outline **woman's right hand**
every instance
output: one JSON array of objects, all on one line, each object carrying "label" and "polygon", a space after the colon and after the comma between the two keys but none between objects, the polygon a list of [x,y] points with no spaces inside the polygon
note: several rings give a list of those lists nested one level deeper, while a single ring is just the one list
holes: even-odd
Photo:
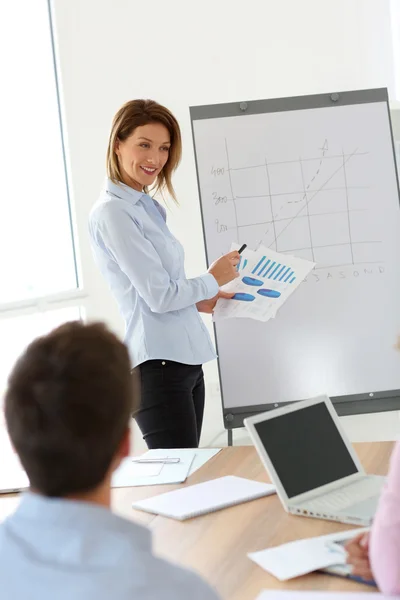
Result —
[{"label": "woman's right hand", "polygon": [[239,263],[240,257],[238,251],[234,251],[222,256],[213,263],[208,270],[209,273],[213,275],[217,282],[220,287],[228,283],[234,279],[239,275],[236,269],[237,264]]}]

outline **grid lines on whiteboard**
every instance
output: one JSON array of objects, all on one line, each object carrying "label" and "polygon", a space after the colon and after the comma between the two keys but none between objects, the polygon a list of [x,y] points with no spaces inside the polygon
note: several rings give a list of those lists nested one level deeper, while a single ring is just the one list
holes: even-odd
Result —
[{"label": "grid lines on whiteboard", "polygon": [[328,140],[324,140],[313,156],[300,156],[284,161],[275,161],[266,157],[264,162],[248,166],[231,166],[229,141],[225,138],[225,149],[231,196],[228,200],[233,203],[234,223],[229,229],[233,229],[238,243],[248,243],[251,239],[255,245],[263,244],[279,252],[293,254],[316,262],[318,268],[376,263],[380,262],[381,241],[363,233],[367,228],[363,225],[368,217],[368,207],[363,202],[363,194],[369,187],[363,183],[362,173],[367,167],[364,159],[369,153],[355,147],[352,151],[330,153]]}]

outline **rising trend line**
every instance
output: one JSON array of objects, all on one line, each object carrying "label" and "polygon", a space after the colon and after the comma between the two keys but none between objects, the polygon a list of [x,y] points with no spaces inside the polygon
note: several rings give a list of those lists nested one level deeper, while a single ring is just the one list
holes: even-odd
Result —
[{"label": "rising trend line", "polygon": [[[335,170],[332,174],[310,198],[303,207],[301,207],[297,213],[292,217],[284,228],[280,232],[275,238],[272,243],[276,243],[277,240],[282,234],[293,222],[298,216],[310,203],[316,196],[329,182],[345,165],[355,154],[357,151],[357,147],[343,162],[338,169]],[[268,231],[264,234],[263,239],[268,232]],[[261,245],[262,239],[260,243]]]},{"label": "rising trend line", "polygon": [[[292,201],[288,201],[288,204],[294,204],[299,203],[306,199],[307,198],[307,194],[312,184],[319,174],[325,157],[326,152],[328,148],[328,143],[326,139],[325,140],[322,149],[322,155],[320,158],[319,164],[317,169],[314,175],[307,185],[304,190],[304,193],[301,199],[299,200]],[[301,159],[300,161],[300,166],[303,161]],[[303,175],[302,173],[302,177],[303,179]]]}]

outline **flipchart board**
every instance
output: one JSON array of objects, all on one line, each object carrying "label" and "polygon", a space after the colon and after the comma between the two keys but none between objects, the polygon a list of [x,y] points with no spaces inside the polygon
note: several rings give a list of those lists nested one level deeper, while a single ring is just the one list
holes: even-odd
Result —
[{"label": "flipchart board", "polygon": [[265,323],[248,319],[228,319],[217,322],[215,327],[224,418],[226,429],[242,426],[244,417],[287,403],[325,393],[331,397],[339,415],[400,409],[400,354],[395,347],[400,328],[400,214],[398,182],[386,89],[360,91],[194,107],[190,108],[206,252],[208,263],[230,249],[232,242],[246,243],[251,250],[262,244],[274,250],[315,261],[316,267],[280,310],[275,318]]}]

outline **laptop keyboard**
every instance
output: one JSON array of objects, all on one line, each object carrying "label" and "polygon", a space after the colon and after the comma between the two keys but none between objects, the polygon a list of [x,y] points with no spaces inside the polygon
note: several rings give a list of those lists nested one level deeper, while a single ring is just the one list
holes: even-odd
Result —
[{"label": "laptop keyboard", "polygon": [[357,504],[362,503],[375,496],[379,496],[383,482],[383,478],[372,476],[351,484],[325,495],[318,497],[313,500],[302,503],[302,508],[312,512],[330,512],[328,511],[336,512],[340,511],[350,506]]}]

